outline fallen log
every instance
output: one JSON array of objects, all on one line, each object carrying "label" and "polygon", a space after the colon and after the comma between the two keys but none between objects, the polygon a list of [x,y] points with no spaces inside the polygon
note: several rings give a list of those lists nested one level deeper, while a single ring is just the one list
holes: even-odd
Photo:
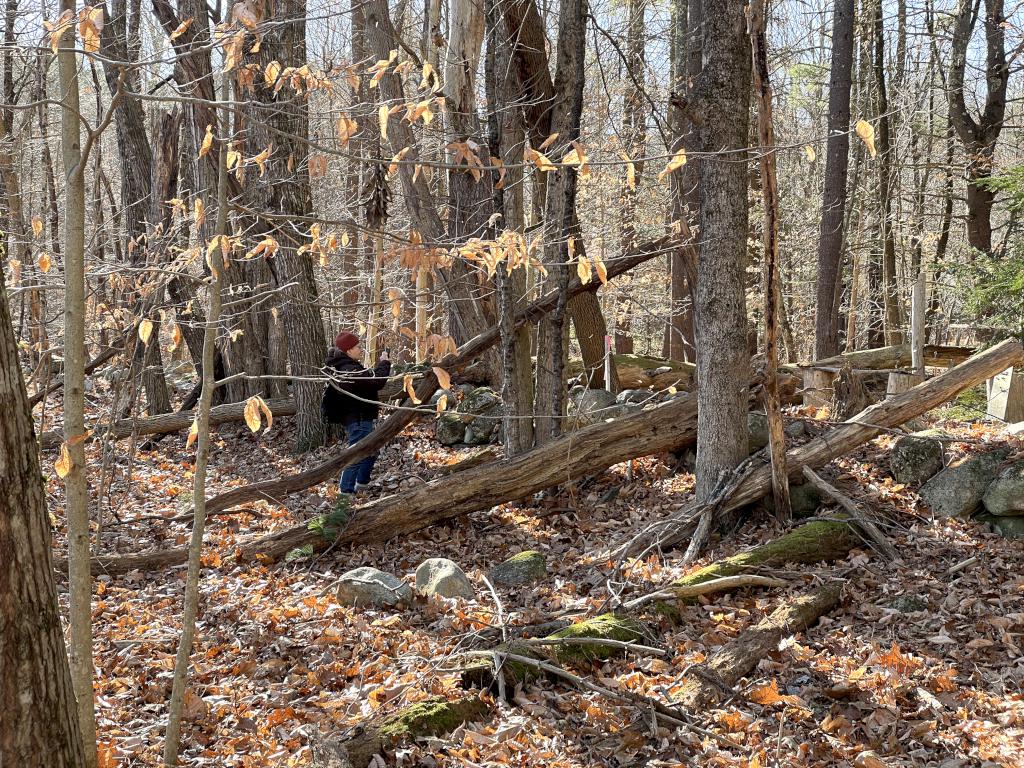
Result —
[{"label": "fallen log", "polygon": [[[373,453],[396,436],[419,415],[435,413],[432,407],[423,410],[412,408],[408,402],[383,421],[371,434],[357,444],[345,448],[332,458],[307,470],[225,491],[207,500],[207,515],[257,500],[279,501],[283,497],[336,477],[343,468]],[[92,560],[92,570],[95,575],[106,573],[125,573],[132,570],[165,567],[185,562],[187,554],[183,548],[112,557],[99,556]],[[495,328],[475,337],[436,364],[452,374],[470,363],[481,353],[497,342],[500,336],[499,329]],[[608,277],[613,278],[675,247],[676,238],[664,237],[639,246],[627,256],[617,260],[608,266]],[[397,529],[388,535],[387,509],[381,512],[376,501],[367,515],[358,510],[365,519],[375,520],[380,541],[403,532],[419,529],[442,519],[482,508],[466,509],[447,515],[435,512],[411,527]],[[516,313],[514,321],[516,326],[537,320],[557,305],[561,291],[555,289]],[[439,386],[436,375],[431,371],[426,373],[416,388],[417,399],[426,403]],[[580,292],[597,290],[602,282],[596,280],[583,284],[577,276],[572,278],[566,292],[570,296]],[[545,487],[565,481],[565,476],[555,476]],[[395,513],[408,516],[408,505],[400,505]],[[524,494],[515,494],[494,503],[520,497]],[[251,544],[246,550],[251,557],[254,553]],[[696,438],[690,437],[680,441],[680,445]],[[400,501],[412,494],[394,497]],[[662,438],[671,430],[661,429]],[[608,466],[624,459],[619,459],[603,466]],[[281,554],[291,550],[289,545]],[[564,445],[559,441],[550,445]]]},{"label": "fallen log", "polygon": [[[188,410],[155,415],[156,416],[123,419],[117,420],[110,429],[109,436],[113,439],[120,439],[135,435],[139,436],[170,433],[189,429],[195,417],[194,411]],[[244,417],[245,402],[225,404],[212,408],[210,414],[210,425],[214,426],[235,421],[242,421]],[[295,402],[289,398],[276,398],[265,401],[274,417],[293,416],[296,412]],[[52,431],[41,434],[39,440],[41,449],[57,448],[65,437],[61,431]],[[106,429],[100,426],[102,436],[106,437]],[[93,438],[100,436],[94,433]]]},{"label": "fallen log", "polygon": [[743,677],[751,672],[761,660],[776,650],[783,639],[809,628],[821,617],[836,607],[841,599],[842,585],[838,582],[831,582],[804,595],[799,596],[776,610],[752,628],[744,632],[715,653],[706,663],[692,667],[684,678],[682,691],[675,702],[690,710],[701,710],[716,704],[733,693],[732,688]]},{"label": "fallen log", "polygon": [[673,620],[679,619],[678,599],[691,599],[689,593],[699,593],[699,585],[781,567],[787,564],[811,564],[836,561],[847,556],[851,550],[866,542],[854,525],[843,521],[819,520],[806,523],[776,539],[747,551],[716,561],[672,582],[664,591],[673,593],[674,600],[657,600],[653,606],[657,612]]},{"label": "fallen log", "polygon": [[[1019,341],[1007,340],[991,348],[978,353],[963,363],[900,394],[873,405],[819,437],[787,452],[787,463],[790,479],[800,477],[804,466],[818,467],[850,451],[888,429],[892,429],[953,398],[960,392],[987,379],[1021,360],[1024,349]],[[613,554],[618,557],[645,553],[659,547],[668,548],[686,536],[703,514],[704,507],[696,502],[650,526],[620,546]],[[728,498],[720,501],[718,508],[723,514],[737,510],[762,498],[771,489],[771,466],[763,462],[753,466],[733,487]]]},{"label": "fallen log", "polygon": [[[909,343],[865,350],[859,350],[804,363],[782,365],[780,369],[798,372],[811,368],[838,372],[845,364],[855,369],[872,370],[906,367],[912,365],[912,347]],[[947,367],[951,365],[959,365],[976,352],[975,348],[937,345],[925,345],[924,350],[924,365],[932,367]]]}]

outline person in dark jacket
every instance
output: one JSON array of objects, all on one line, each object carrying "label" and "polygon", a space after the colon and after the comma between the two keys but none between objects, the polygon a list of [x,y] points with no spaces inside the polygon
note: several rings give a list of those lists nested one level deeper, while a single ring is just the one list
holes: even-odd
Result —
[{"label": "person in dark jacket", "polygon": [[[374,421],[379,415],[379,393],[386,383],[391,370],[391,363],[387,351],[382,354],[378,363],[372,370],[362,364],[363,351],[358,336],[347,331],[338,334],[325,362],[325,369],[330,379],[325,390],[322,410],[328,423],[339,423],[345,427],[347,444],[351,446],[369,435],[374,430]],[[339,485],[340,492],[352,494],[367,487],[377,457],[376,452],[343,470]]]}]

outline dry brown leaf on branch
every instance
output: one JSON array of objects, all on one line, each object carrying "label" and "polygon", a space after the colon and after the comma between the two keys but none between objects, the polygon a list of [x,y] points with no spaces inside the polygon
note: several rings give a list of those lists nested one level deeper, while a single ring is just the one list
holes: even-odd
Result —
[{"label": "dry brown leaf on branch", "polygon": [[46,252],[42,252],[37,259],[37,266],[41,272],[46,273],[50,271],[52,264],[51,256]]},{"label": "dry brown leaf on branch", "polygon": [[180,23],[172,32],[169,37],[172,42],[182,36],[187,31],[194,21],[194,17],[189,17],[189,18]]},{"label": "dry brown leaf on branch", "polygon": [[658,182],[662,181],[665,177],[685,165],[687,161],[685,149],[681,147],[673,156],[669,162],[662,171],[658,174]]},{"label": "dry brown leaf on branch", "polygon": [[55,463],[54,468],[59,478],[64,479],[70,471],[73,465],[68,449],[67,443],[65,442],[60,445],[59,457]]},{"label": "dry brown leaf on branch", "polygon": [[154,326],[153,322],[147,318],[144,318],[140,323],[138,327],[138,334],[139,338],[143,343],[144,345],[148,345]]},{"label": "dry brown leaf on branch", "polygon": [[855,126],[856,133],[866,145],[872,159],[876,158],[877,154],[874,141],[875,137],[875,131],[872,125],[863,119],[859,119]]}]

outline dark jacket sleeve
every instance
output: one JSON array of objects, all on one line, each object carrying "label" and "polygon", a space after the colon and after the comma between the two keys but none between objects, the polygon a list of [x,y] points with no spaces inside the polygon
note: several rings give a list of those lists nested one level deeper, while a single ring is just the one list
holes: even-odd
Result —
[{"label": "dark jacket sleeve", "polygon": [[387,382],[391,367],[390,361],[385,360],[379,362],[373,370],[368,369],[348,370],[342,372],[339,387],[357,398],[364,400],[375,400],[379,391],[384,387]]}]

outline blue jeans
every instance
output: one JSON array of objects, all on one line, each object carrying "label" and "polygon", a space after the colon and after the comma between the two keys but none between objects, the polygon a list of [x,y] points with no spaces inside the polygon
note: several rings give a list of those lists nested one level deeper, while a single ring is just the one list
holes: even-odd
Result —
[{"label": "blue jeans", "polygon": [[[372,471],[378,455],[375,453],[345,468],[342,473],[339,488],[341,492],[354,493],[356,484],[364,485],[369,483]],[[354,422],[346,426],[346,442],[350,447],[372,433],[374,426],[374,422],[369,420]]]}]

